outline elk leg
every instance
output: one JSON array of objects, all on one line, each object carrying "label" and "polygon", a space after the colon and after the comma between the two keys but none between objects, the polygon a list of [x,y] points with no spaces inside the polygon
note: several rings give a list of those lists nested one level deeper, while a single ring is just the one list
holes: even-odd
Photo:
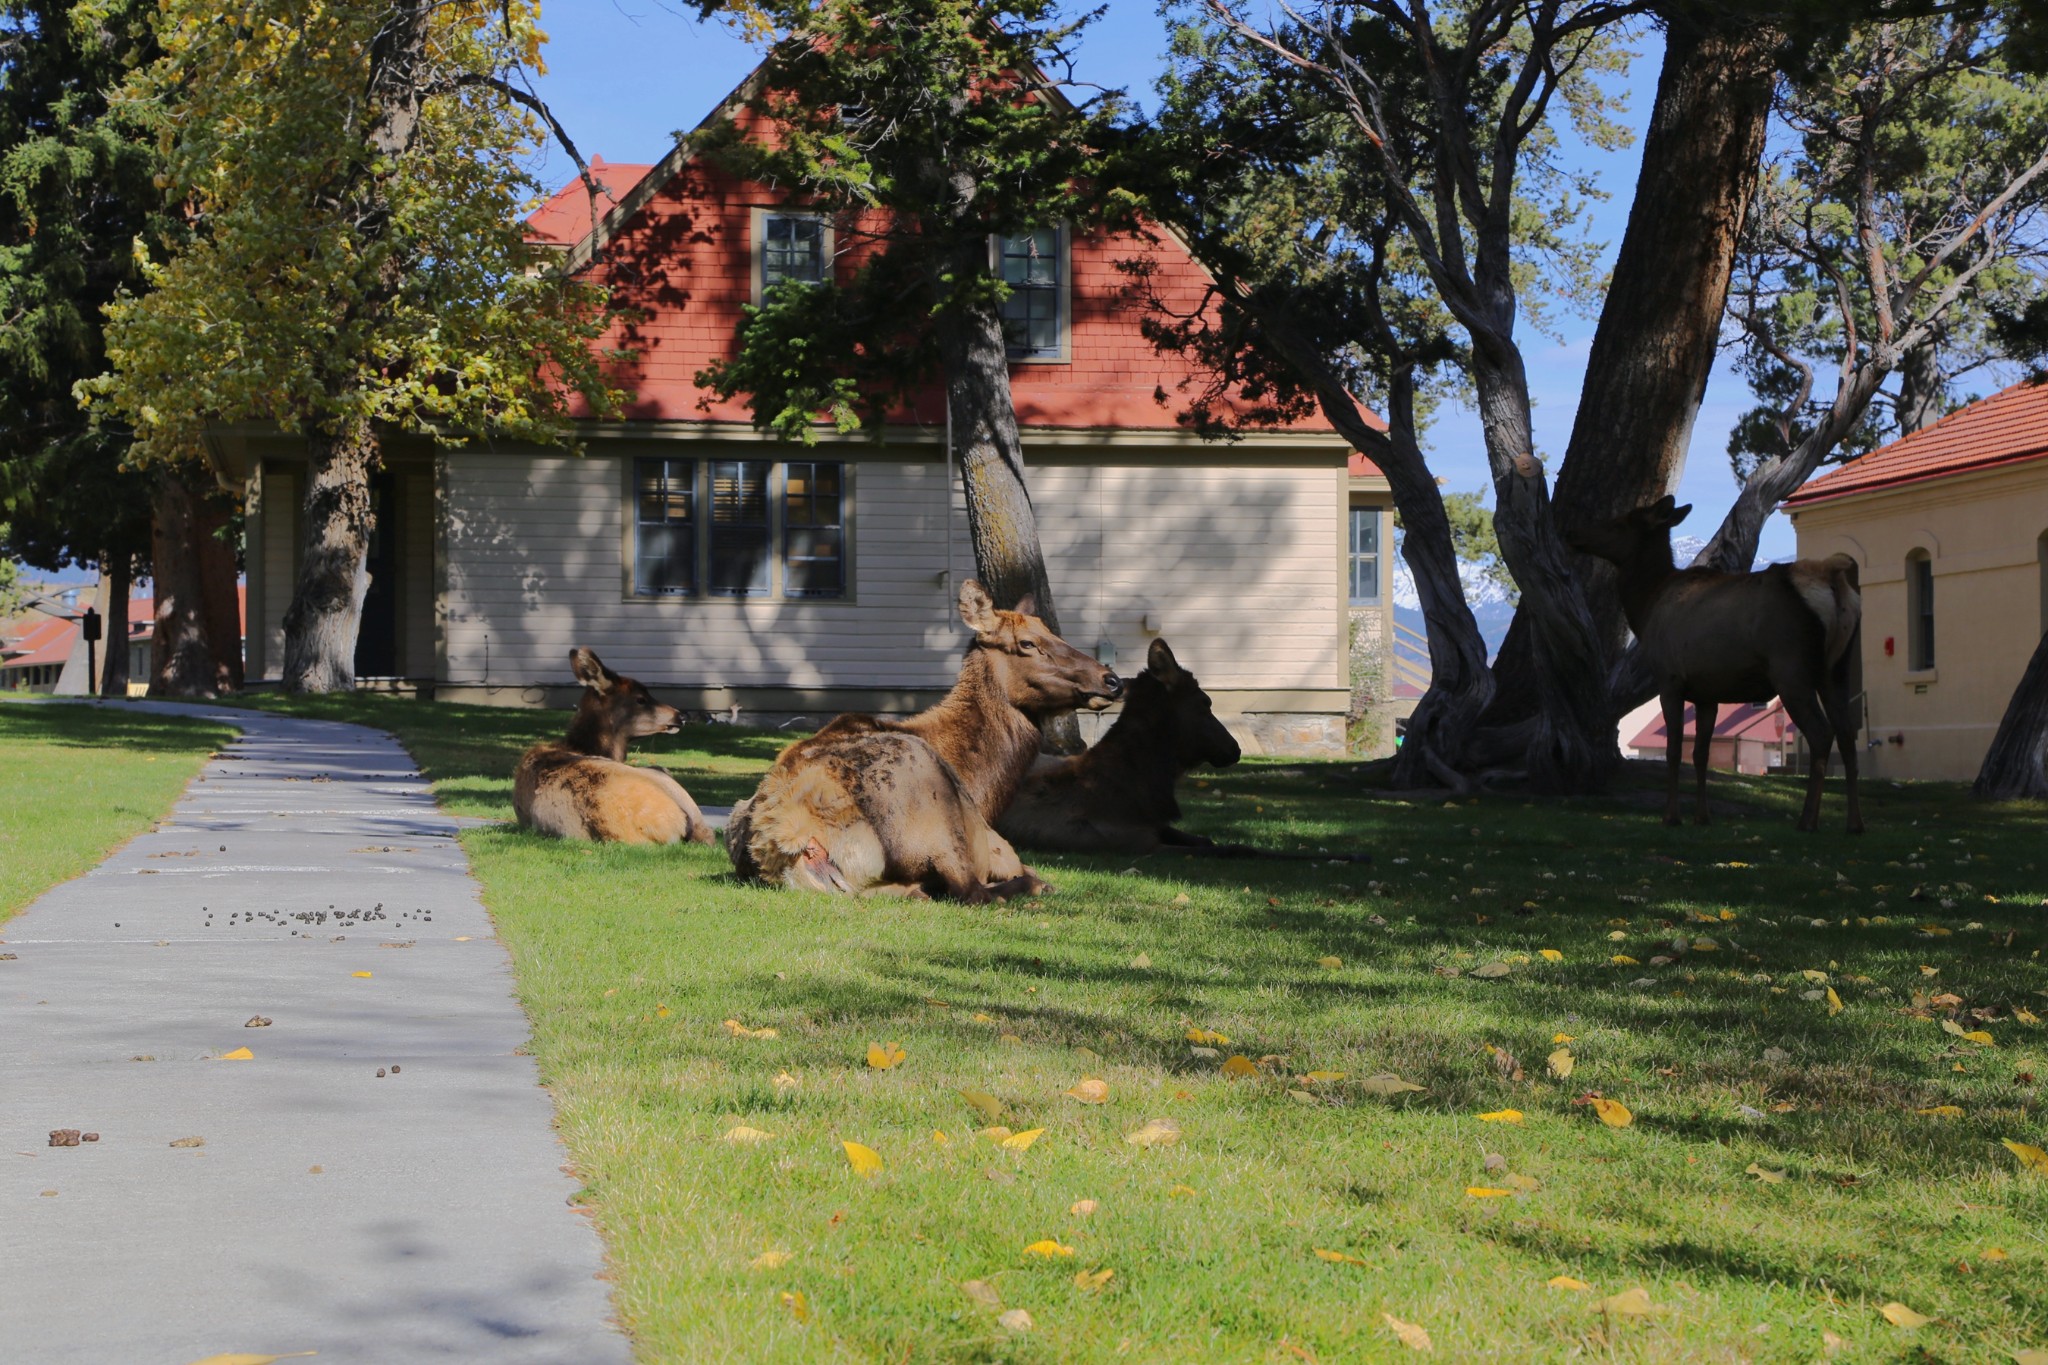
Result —
[{"label": "elk leg", "polygon": [[1678,802],[1679,775],[1683,754],[1683,729],[1684,699],[1676,689],[1665,691],[1661,698],[1663,717],[1667,733],[1667,800],[1664,822],[1667,826],[1679,825]]},{"label": "elk leg", "polygon": [[1694,763],[1696,776],[1696,823],[1701,826],[1711,825],[1711,818],[1707,795],[1707,783],[1712,740],[1718,716],[1718,703],[1704,701],[1695,703],[1695,724],[1696,730]]},{"label": "elk leg", "polygon": [[1821,701],[1829,722],[1834,729],[1843,764],[1847,801],[1847,830],[1853,834],[1864,832],[1859,800],[1857,732],[1843,687],[1831,686],[1822,690]]},{"label": "elk leg", "polygon": [[853,890],[850,883],[834,862],[820,841],[813,837],[808,842],[802,854],[789,868],[785,878],[792,887],[826,893],[848,894]]},{"label": "elk leg", "polygon": [[1806,738],[1813,759],[1804,804],[1797,828],[1808,832],[1817,830],[1821,795],[1834,741],[1834,733],[1826,713],[1818,698],[1811,690],[1796,689],[1781,695],[1787,711],[1801,734]]}]

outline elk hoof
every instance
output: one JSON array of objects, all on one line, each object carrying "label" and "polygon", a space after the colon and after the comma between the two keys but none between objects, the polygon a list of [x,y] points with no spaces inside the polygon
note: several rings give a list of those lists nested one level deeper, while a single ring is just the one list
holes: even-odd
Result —
[{"label": "elk hoof", "polygon": [[790,869],[790,880],[795,887],[826,893],[849,894],[853,889],[843,873],[838,869],[821,843],[814,837],[808,841],[804,851]]}]

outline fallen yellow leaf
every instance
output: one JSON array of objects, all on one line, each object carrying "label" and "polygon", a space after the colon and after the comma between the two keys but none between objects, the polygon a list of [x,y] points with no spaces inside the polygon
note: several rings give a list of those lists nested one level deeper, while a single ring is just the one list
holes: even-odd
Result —
[{"label": "fallen yellow leaf", "polygon": [[1787,1172],[1782,1170],[1775,1171],[1764,1168],[1758,1163],[1752,1162],[1745,1168],[1745,1172],[1754,1176],[1763,1184],[1781,1184],[1787,1179]]},{"label": "fallen yellow leaf", "polygon": [[1115,1271],[1111,1268],[1103,1268],[1092,1272],[1086,1271],[1077,1271],[1073,1281],[1076,1288],[1085,1291],[1098,1291],[1114,1277]]},{"label": "fallen yellow leaf", "polygon": [[1553,1077],[1560,1079],[1567,1079],[1572,1075],[1575,1065],[1575,1060],[1568,1048],[1561,1047],[1550,1053],[1547,1059],[1548,1070]]},{"label": "fallen yellow leaf", "polygon": [[1195,1197],[1198,1192],[1192,1187],[1185,1184],[1177,1184],[1170,1187],[1167,1192],[1169,1197],[1184,1198]]},{"label": "fallen yellow leaf", "polygon": [[1020,1151],[1027,1150],[1045,1130],[1041,1127],[1015,1133],[999,1140],[998,1145],[1003,1148]]},{"label": "fallen yellow leaf", "polygon": [[976,1279],[964,1282],[959,1286],[963,1292],[978,1303],[989,1309],[999,1308],[1001,1304],[1000,1296],[993,1286],[984,1281]]},{"label": "fallen yellow leaf", "polygon": [[1988,1262],[2002,1262],[2010,1259],[2009,1254],[2002,1248],[1994,1246],[1985,1249],[1980,1255],[1979,1259]]},{"label": "fallen yellow leaf", "polygon": [[1013,1131],[1005,1125],[993,1125],[976,1131],[976,1135],[986,1140],[999,1143],[1013,1135]]},{"label": "fallen yellow leaf", "polygon": [[951,1140],[944,1130],[933,1130],[931,1140],[935,1146],[946,1146],[950,1145]]},{"label": "fallen yellow leaf", "polygon": [[1021,1045],[1023,1041],[1020,1035],[1013,1033],[1004,1033],[999,1036],[999,1042],[1009,1045]]},{"label": "fallen yellow leaf", "polygon": [[1903,1329],[1912,1330],[1929,1324],[1933,1319],[1914,1310],[1901,1303],[1894,1301],[1885,1304],[1878,1310],[1883,1317],[1894,1325]]},{"label": "fallen yellow leaf", "polygon": [[770,1140],[774,1136],[770,1132],[749,1126],[741,1125],[728,1130],[722,1137],[725,1142],[740,1144],[754,1144]]},{"label": "fallen yellow leaf", "polygon": [[1429,1334],[1423,1327],[1397,1319],[1392,1314],[1383,1312],[1383,1319],[1403,1345],[1412,1350],[1423,1352],[1433,1352],[1433,1343]]},{"label": "fallen yellow leaf", "polygon": [[1466,1187],[1465,1192],[1469,1197],[1478,1198],[1510,1197],[1514,1194],[1514,1190],[1480,1186]]},{"label": "fallen yellow leaf", "polygon": [[1576,1041],[1575,1036],[1564,1033],[1557,1033],[1552,1038],[1553,1045],[1561,1045]]},{"label": "fallen yellow leaf", "polygon": [[1825,997],[1828,1015],[1832,1017],[1842,1012],[1844,1006],[1835,990],[1831,986],[1826,989]]},{"label": "fallen yellow leaf", "polygon": [[657,1005],[656,1018],[665,1019],[671,1016],[671,1010],[665,1004]]},{"label": "fallen yellow leaf", "polygon": [[1541,1188],[1541,1182],[1537,1179],[1527,1175],[1515,1173],[1509,1173],[1502,1177],[1505,1183],[1515,1190],[1525,1193],[1533,1193]]},{"label": "fallen yellow leaf", "polygon": [[1611,956],[1610,961],[1613,965],[1639,965],[1637,959],[1625,954],[1616,954]]},{"label": "fallen yellow leaf", "polygon": [[218,1060],[253,1060],[254,1054],[248,1047],[244,1046],[220,1055]]},{"label": "fallen yellow leaf", "polygon": [[1933,1116],[1945,1118],[1958,1118],[1964,1116],[1964,1110],[1959,1106],[1948,1104],[1944,1104],[1925,1108],[1916,1109],[1916,1113],[1923,1116]]},{"label": "fallen yellow leaf", "polygon": [[1327,1084],[1342,1081],[1349,1073],[1337,1071],[1316,1070],[1305,1073],[1303,1079],[1308,1082],[1316,1084]]},{"label": "fallen yellow leaf", "polygon": [[884,1170],[884,1161],[880,1154],[873,1149],[857,1142],[843,1141],[842,1145],[850,1165],[856,1174],[871,1178]]},{"label": "fallen yellow leaf", "polygon": [[778,1030],[771,1028],[750,1028],[736,1019],[728,1019],[722,1021],[722,1026],[731,1036],[743,1038],[771,1039],[778,1037]]},{"label": "fallen yellow leaf", "polygon": [[2024,1349],[2010,1353],[2015,1365],[2048,1365],[2048,1349]]},{"label": "fallen yellow leaf", "polygon": [[1082,1080],[1065,1092],[1067,1096],[1088,1104],[1101,1104],[1107,1102],[1110,1092],[1108,1084],[1101,1079],[1089,1077]]},{"label": "fallen yellow leaf", "polygon": [[1546,961],[1560,962],[1564,959],[1561,950],[1546,948],[1538,950],[1538,955]]},{"label": "fallen yellow leaf", "polygon": [[1339,970],[1343,965],[1342,959],[1335,956],[1325,956],[1318,959],[1318,966],[1328,970]]},{"label": "fallen yellow leaf", "polygon": [[1222,1063],[1219,1070],[1222,1075],[1233,1078],[1256,1076],[1259,1072],[1256,1064],[1243,1055],[1233,1055]]},{"label": "fallen yellow leaf", "polygon": [[1126,1134],[1124,1140],[1129,1144],[1142,1147],[1175,1145],[1181,1138],[1180,1126],[1172,1119],[1155,1119],[1150,1120],[1138,1129]]},{"label": "fallen yellow leaf", "polygon": [[803,1293],[799,1291],[784,1291],[779,1294],[779,1300],[790,1312],[797,1322],[802,1323],[809,1321],[810,1313],[807,1301]]},{"label": "fallen yellow leaf", "polygon": [[997,1322],[1007,1330],[1015,1332],[1026,1332],[1032,1330],[1034,1321],[1030,1313],[1021,1307],[998,1314]]},{"label": "fallen yellow leaf", "polygon": [[2039,1147],[2007,1139],[2002,1141],[2005,1147],[2014,1153],[2020,1162],[2022,1169],[2032,1171],[2038,1174],[2048,1175],[2048,1152]]},{"label": "fallen yellow leaf", "polygon": [[1004,1105],[1000,1100],[984,1092],[968,1089],[962,1089],[957,1092],[972,1108],[986,1120],[992,1121],[1000,1117],[1004,1110]]},{"label": "fallen yellow leaf", "polygon": [[1393,1073],[1379,1073],[1360,1082],[1358,1087],[1365,1093],[1381,1097],[1410,1092],[1421,1092],[1426,1088],[1405,1080]]},{"label": "fallen yellow leaf", "polygon": [[1312,1248],[1316,1256],[1326,1261],[1334,1263],[1364,1266],[1369,1264],[1365,1259],[1345,1252],[1322,1248]]},{"label": "fallen yellow leaf", "polygon": [[779,1072],[773,1079],[773,1084],[779,1092],[797,1087],[800,1083],[797,1078],[785,1070]]},{"label": "fallen yellow leaf", "polygon": [[1089,1217],[1098,1210],[1099,1204],[1097,1200],[1085,1198],[1072,1203],[1069,1208],[1070,1214],[1077,1217]]},{"label": "fallen yellow leaf", "polygon": [[373,977],[373,973],[368,970],[353,971],[352,976],[359,979],[368,979]]},{"label": "fallen yellow leaf", "polygon": [[1610,1315],[1629,1316],[1640,1316],[1649,1315],[1657,1311],[1646,1289],[1638,1286],[1595,1302],[1592,1306],[1594,1310]]},{"label": "fallen yellow leaf", "polygon": [[749,1263],[749,1269],[757,1271],[778,1269],[793,1259],[793,1254],[783,1250],[770,1250],[762,1253]]},{"label": "fallen yellow leaf", "polygon": [[1185,1037],[1187,1041],[1197,1044],[1219,1046],[1228,1044],[1230,1040],[1222,1034],[1195,1026],[1191,1026],[1186,1030]]},{"label": "fallen yellow leaf", "polygon": [[1024,1254],[1048,1258],[1072,1257],[1075,1251],[1072,1247],[1062,1245],[1055,1240],[1047,1238],[1028,1245],[1024,1248]]},{"label": "fallen yellow leaf", "polygon": [[1589,1290],[1592,1286],[1586,1282],[1567,1275],[1558,1275],[1547,1281],[1547,1287],[1564,1291],[1577,1292]]},{"label": "fallen yellow leaf", "polygon": [[1473,969],[1470,975],[1475,978],[1484,979],[1496,979],[1503,978],[1511,974],[1511,968],[1507,963],[1500,961],[1495,961]]},{"label": "fallen yellow leaf", "polygon": [[1610,1127],[1621,1128],[1629,1126],[1634,1122],[1632,1112],[1620,1102],[1596,1097],[1592,1102],[1595,1111],[1602,1123]]},{"label": "fallen yellow leaf", "polygon": [[886,1044],[870,1043],[866,1055],[867,1065],[871,1068],[881,1070],[891,1069],[905,1060],[906,1054],[898,1044],[893,1042]]},{"label": "fallen yellow leaf", "polygon": [[1521,1124],[1524,1118],[1522,1111],[1510,1108],[1481,1114],[1477,1116],[1481,1121]]},{"label": "fallen yellow leaf", "polygon": [[1960,1034],[1965,1040],[1985,1046],[1996,1046],[1994,1038],[1988,1031],[1980,1030],[1974,1030]]},{"label": "fallen yellow leaf", "polygon": [[1141,970],[1151,968],[1152,962],[1148,954],[1140,953],[1130,962],[1132,968]]}]

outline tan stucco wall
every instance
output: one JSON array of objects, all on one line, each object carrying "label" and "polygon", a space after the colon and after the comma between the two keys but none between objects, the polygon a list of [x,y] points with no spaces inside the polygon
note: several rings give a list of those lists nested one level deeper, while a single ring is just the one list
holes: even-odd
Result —
[{"label": "tan stucco wall", "polygon": [[[2042,567],[2042,535],[2048,532],[2048,459],[1827,501],[1792,512],[1802,558],[1846,552],[1858,560],[1863,592],[1862,651],[1868,722],[1863,772],[1878,778],[1974,778],[2010,697],[2048,622],[2048,573]],[[1929,554],[1934,575],[1935,667],[1924,672],[1908,671],[1906,560],[1916,550]]]}]

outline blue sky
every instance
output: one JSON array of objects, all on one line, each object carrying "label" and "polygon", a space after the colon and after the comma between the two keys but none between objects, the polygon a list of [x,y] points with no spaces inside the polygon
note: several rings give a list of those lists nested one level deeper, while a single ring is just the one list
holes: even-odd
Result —
[{"label": "blue sky", "polygon": [[[668,150],[673,132],[691,127],[750,70],[758,54],[720,24],[699,24],[674,0],[557,0],[545,10],[550,71],[540,89],[584,152],[620,162],[652,162]],[[1145,104],[1164,63],[1165,25],[1148,0],[1113,0],[1104,18],[1084,34],[1075,73],[1081,80],[1124,88]],[[1706,537],[1734,498],[1735,488],[1725,453],[1727,434],[1748,403],[1746,389],[1723,361],[1712,377],[1696,427],[1679,496],[1697,507],[1682,531]],[[1561,316],[1556,342],[1525,327],[1520,333],[1534,401],[1538,448],[1555,460],[1569,439],[1595,319]],[[1640,157],[1636,146],[1613,154],[1568,142],[1567,163],[1592,170],[1611,197],[1587,210],[1590,233],[1612,252],[1622,233]],[[1485,489],[1490,483],[1474,414],[1454,410],[1442,414],[1430,435],[1431,461],[1450,489]],[[1647,29],[1635,44],[1639,54],[1617,86],[1630,105],[1622,121],[1640,132],[1654,97],[1661,47],[1657,33]],[[1764,533],[1761,557],[1790,558],[1795,546],[1788,521],[1776,515]],[[566,180],[570,163],[557,152],[548,170]]]}]

